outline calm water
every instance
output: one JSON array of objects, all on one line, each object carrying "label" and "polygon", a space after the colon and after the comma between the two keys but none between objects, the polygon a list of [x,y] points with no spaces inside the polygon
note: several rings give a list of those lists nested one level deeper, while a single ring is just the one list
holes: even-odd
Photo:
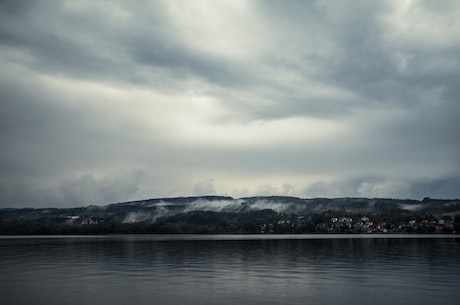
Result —
[{"label": "calm water", "polygon": [[186,236],[30,237],[0,237],[0,303],[5,304],[212,304],[374,304],[460,304],[460,237],[390,236],[298,236],[197,236]]}]

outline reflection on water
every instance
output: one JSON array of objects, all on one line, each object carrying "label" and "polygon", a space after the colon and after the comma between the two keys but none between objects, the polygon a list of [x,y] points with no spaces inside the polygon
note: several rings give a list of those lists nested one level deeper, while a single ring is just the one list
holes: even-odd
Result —
[{"label": "reflection on water", "polygon": [[103,237],[25,238],[0,238],[0,284],[3,304],[287,304],[339,304],[369,302],[373,304],[457,304],[460,297],[457,285],[460,279],[460,238],[413,238],[357,237],[343,236],[336,237],[283,236],[266,239],[255,236],[125,236]]}]

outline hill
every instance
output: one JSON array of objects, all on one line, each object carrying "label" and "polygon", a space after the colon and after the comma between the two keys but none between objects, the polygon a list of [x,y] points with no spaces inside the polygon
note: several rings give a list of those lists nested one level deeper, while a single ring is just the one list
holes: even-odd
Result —
[{"label": "hill", "polygon": [[194,197],[160,198],[110,204],[103,206],[92,206],[73,208],[18,208],[0,209],[0,234],[97,234],[120,233],[318,233],[415,232],[413,233],[458,232],[456,225],[460,217],[460,200],[446,200],[426,198],[420,201],[410,200],[375,198],[320,198],[306,199],[282,196],[250,197],[236,199],[224,196],[200,196]]}]

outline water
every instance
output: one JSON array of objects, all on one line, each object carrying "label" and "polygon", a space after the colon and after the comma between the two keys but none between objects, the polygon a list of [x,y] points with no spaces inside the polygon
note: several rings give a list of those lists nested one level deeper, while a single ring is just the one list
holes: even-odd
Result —
[{"label": "water", "polygon": [[13,237],[0,237],[0,300],[2,304],[222,304],[419,304],[460,304],[460,238],[453,236],[431,236],[307,235],[260,236],[254,235],[174,235],[166,236]]}]

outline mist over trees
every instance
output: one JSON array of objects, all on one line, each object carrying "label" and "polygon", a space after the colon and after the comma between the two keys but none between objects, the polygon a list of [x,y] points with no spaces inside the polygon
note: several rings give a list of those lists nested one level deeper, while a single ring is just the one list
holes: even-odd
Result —
[{"label": "mist over trees", "polygon": [[97,206],[66,209],[0,209],[0,234],[223,234],[294,234],[317,233],[460,233],[460,200],[443,200],[426,198],[420,201],[413,200],[351,198],[342,198],[330,199],[326,198],[306,199],[276,196],[266,197],[253,197],[237,199],[219,196],[164,198]]}]

